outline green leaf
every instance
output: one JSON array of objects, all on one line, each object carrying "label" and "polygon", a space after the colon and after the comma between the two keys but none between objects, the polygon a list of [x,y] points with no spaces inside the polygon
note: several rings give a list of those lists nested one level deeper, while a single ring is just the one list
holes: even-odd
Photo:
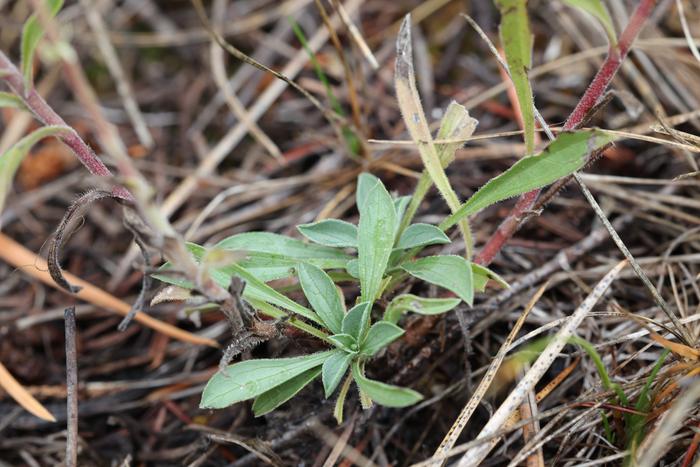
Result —
[{"label": "green leaf", "polygon": [[313,223],[296,226],[300,233],[313,242],[323,245],[333,247],[348,247],[357,248],[357,227],[349,222],[336,219],[327,219]]},{"label": "green leaf", "polygon": [[365,339],[361,345],[361,353],[368,356],[373,356],[381,349],[387,346],[392,342],[405,333],[401,328],[390,322],[386,321],[378,321],[369,330]]},{"label": "green leaf", "polygon": [[403,313],[410,311],[425,315],[434,315],[444,313],[453,309],[462,301],[457,298],[427,298],[418,296],[411,294],[403,294],[394,298],[386,308],[383,319],[388,322],[397,323]]},{"label": "green leaf", "polygon": [[356,195],[356,204],[359,211],[364,206],[367,196],[372,189],[377,185],[382,185],[381,181],[375,176],[371,174],[367,173],[361,173],[358,177]]},{"label": "green leaf", "polygon": [[359,349],[356,339],[352,335],[340,333],[327,337],[332,342],[338,347],[344,350],[349,353],[357,353]]},{"label": "green leaf", "polygon": [[360,275],[359,274],[359,262],[356,258],[347,262],[345,268],[348,274],[353,277],[357,279],[359,279]]},{"label": "green leaf", "polygon": [[534,104],[533,95],[528,76],[528,72],[531,65],[533,40],[530,30],[527,12],[527,0],[495,0],[501,14],[500,34],[511,78],[516,92],[523,121],[524,133],[527,154],[532,154],[534,150],[534,133],[535,129]]},{"label": "green leaf", "polygon": [[601,24],[606,32],[610,44],[614,46],[617,42],[616,33],[613,22],[607,9],[603,3],[599,0],[561,0],[566,4],[572,7],[585,11],[595,17]]},{"label": "green leaf", "polygon": [[402,268],[411,275],[420,279],[447,289],[453,292],[469,305],[472,305],[474,292],[473,285],[473,275],[471,265],[469,261],[462,257],[453,255],[446,255],[444,256],[431,256],[402,264]]},{"label": "green leaf", "polygon": [[397,222],[400,224],[402,221],[406,212],[406,210],[411,200],[412,196],[401,196],[401,197],[394,199],[394,205],[397,216]]},{"label": "green leaf", "polygon": [[0,157],[0,213],[2,212],[6,200],[7,194],[11,186],[14,176],[22,161],[34,144],[46,137],[52,136],[56,136],[73,132],[72,129],[66,126],[45,126],[37,129],[28,135],[22,138],[3,154]]},{"label": "green leaf", "polygon": [[396,245],[395,248],[400,249],[408,249],[421,246],[450,243],[450,239],[446,236],[444,232],[435,226],[429,224],[419,223],[411,225],[404,231]]},{"label": "green leaf", "polygon": [[308,370],[289,380],[259,395],[255,400],[252,408],[255,416],[258,417],[268,413],[275,409],[293,397],[321,373],[321,367],[317,367]]},{"label": "green leaf", "polygon": [[381,284],[394,243],[394,235],[396,231],[397,220],[393,200],[383,185],[380,181],[370,189],[363,204],[359,206],[360,216],[358,238],[358,266],[362,301],[374,301],[380,292]]},{"label": "green leaf", "polygon": [[315,312],[321,319],[328,329],[335,333],[340,333],[342,321],[345,315],[343,306],[340,295],[335,285],[330,277],[322,270],[316,266],[300,263],[298,269],[299,280],[304,293]]},{"label": "green leaf", "polygon": [[367,394],[374,401],[382,405],[390,407],[404,407],[412,405],[424,398],[421,394],[411,389],[398,387],[366,378],[363,373],[358,361],[352,363],[352,371],[353,377],[359,388]]},{"label": "green leaf", "polygon": [[506,289],[510,287],[508,283],[500,276],[486,267],[474,263],[471,264],[474,277],[474,288],[476,291],[483,292],[487,283],[489,279],[494,280],[497,284]]},{"label": "green leaf", "polygon": [[[433,182],[452,212],[456,212],[460,206],[460,201],[448,179],[433,141],[432,136],[420,99],[416,85],[412,53],[411,30],[410,14],[403,19],[396,44],[397,48],[395,71],[395,86],[398,103],[405,124],[413,141],[417,147],[423,164]],[[463,219],[459,224],[465,241],[467,256],[471,257],[473,245],[470,228],[467,219]]]},{"label": "green leaf", "polygon": [[0,108],[14,108],[22,110],[26,110],[26,107],[23,101],[17,96],[11,93],[5,92],[0,92]]},{"label": "green leaf", "polygon": [[356,342],[362,342],[369,327],[369,324],[372,302],[364,302],[357,305],[347,312],[342,323],[342,333],[352,335]]},{"label": "green leaf", "polygon": [[272,389],[313,368],[321,366],[326,359],[332,355],[332,351],[326,351],[313,354],[290,358],[249,360],[230,365],[225,372],[218,372],[209,380],[203,391],[200,408],[224,408],[238,402],[256,397]]},{"label": "green leaf", "polygon": [[269,232],[247,232],[234,235],[221,241],[215,246],[222,249],[244,251],[251,253],[261,253],[277,255],[306,262],[313,260],[323,260],[332,262],[333,266],[318,266],[326,268],[344,267],[345,262],[350,259],[349,255],[338,249],[306,243],[297,239]]},{"label": "green leaf", "polygon": [[348,353],[338,348],[323,364],[322,369],[322,378],[324,389],[326,399],[333,393],[347,371],[354,356],[353,354]]},{"label": "green leaf", "polygon": [[[37,45],[43,36],[45,32],[37,17],[34,13],[25,23],[22,33],[21,42],[21,62],[20,66],[24,79],[25,90],[32,89],[33,77],[33,59]],[[63,0],[44,0],[48,12],[53,19],[56,15],[63,5]]]},{"label": "green leaf", "polygon": [[439,226],[444,230],[454,225],[461,219],[500,201],[525,193],[552,183],[561,178],[571,174],[582,168],[586,162],[589,154],[614,140],[615,136],[608,134],[600,130],[595,129],[561,133],[541,154],[523,158],[510,167],[507,171],[492,179],[479,190],[452,215]]}]

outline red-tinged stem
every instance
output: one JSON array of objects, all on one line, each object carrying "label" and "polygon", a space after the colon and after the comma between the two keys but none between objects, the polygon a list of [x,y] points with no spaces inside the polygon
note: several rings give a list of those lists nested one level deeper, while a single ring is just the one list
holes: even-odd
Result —
[{"label": "red-tinged stem", "polygon": [[[0,79],[4,80],[15,95],[21,98],[28,109],[45,125],[67,126],[66,122],[55,112],[34,88],[27,90],[24,84],[24,77],[4,53],[0,50]],[[106,177],[113,177],[113,174],[76,132],[66,132],[59,137],[74,153],[91,174]],[[113,194],[121,198],[129,200],[133,197],[124,187],[118,186],[113,188]]]},{"label": "red-tinged stem", "polygon": [[[584,94],[564,124],[563,130],[572,130],[577,128],[584,120],[586,116],[604,94],[608,87],[620,68],[632,45],[651,14],[658,0],[641,0],[615,46],[611,47],[604,63],[595,76]],[[474,260],[477,264],[488,265],[501,250],[505,244],[519,228],[521,220],[532,207],[540,193],[539,189],[522,195],[507,217],[489,239]]]}]

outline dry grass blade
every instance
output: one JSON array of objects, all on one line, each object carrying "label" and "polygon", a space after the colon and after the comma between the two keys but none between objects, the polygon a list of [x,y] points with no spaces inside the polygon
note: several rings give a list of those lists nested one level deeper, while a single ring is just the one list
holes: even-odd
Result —
[{"label": "dry grass blade", "polygon": [[[44,259],[36,255],[5,235],[0,233],[0,258],[16,268],[50,286],[62,290],[59,285],[54,282],[48,271],[48,265]],[[131,308],[128,304],[87,282],[69,273],[64,273],[65,278],[73,285],[81,288],[74,296],[97,306],[103,307],[124,316],[128,315]],[[167,335],[175,339],[197,345],[204,345],[219,348],[218,343],[212,339],[204,338],[178,328],[139,311],[133,319],[138,322],[156,331]]]},{"label": "dry grass blade", "polygon": [[663,454],[673,445],[670,441],[671,436],[680,428],[690,412],[694,410],[697,401],[700,396],[700,386],[696,379],[690,379],[686,392],[677,399],[668,413],[659,423],[651,438],[651,442],[646,449],[639,449],[634,463],[640,467],[650,467],[656,464]]},{"label": "dry grass blade", "polygon": [[0,361],[0,385],[15,401],[29,412],[45,421],[54,422],[56,421],[55,417],[38,401],[17,381]]},{"label": "dry grass blade", "polygon": [[[475,390],[473,394],[457,418],[441,443],[434,453],[433,457],[440,459],[445,459],[447,452],[451,450],[467,424],[472,415],[481,402],[498,373],[498,371],[511,345],[521,328],[530,312],[539,300],[549,285],[547,281],[537,290],[512,328],[504,342],[490,364],[484,376]],[[433,465],[440,465],[445,460],[436,460]]]},{"label": "dry grass blade", "polygon": [[[626,265],[628,261],[624,260],[617,265],[595,286],[593,290],[571,316],[534,363],[531,368],[493,415],[481,431],[477,439],[490,436],[501,429],[513,413],[522,403],[528,393],[544,375],[580,324],[617,276]],[[478,465],[490,451],[490,447],[486,445],[481,445],[466,452],[459,463],[459,467],[464,467]]]}]

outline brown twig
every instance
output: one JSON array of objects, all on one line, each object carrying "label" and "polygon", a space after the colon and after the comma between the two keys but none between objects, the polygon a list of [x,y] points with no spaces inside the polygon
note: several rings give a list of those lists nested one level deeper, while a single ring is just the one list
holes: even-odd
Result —
[{"label": "brown twig", "polygon": [[66,452],[65,465],[68,467],[73,467],[77,466],[78,447],[78,400],[77,387],[78,383],[77,372],[76,329],[75,307],[70,307],[65,310],[64,316],[65,328],[66,381],[67,395],[66,403],[67,411],[67,429]]}]

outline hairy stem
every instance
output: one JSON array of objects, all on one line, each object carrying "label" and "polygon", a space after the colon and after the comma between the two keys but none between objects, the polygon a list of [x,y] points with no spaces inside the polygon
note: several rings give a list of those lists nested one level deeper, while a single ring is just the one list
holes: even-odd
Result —
[{"label": "hairy stem", "polygon": [[[616,45],[611,47],[603,64],[595,76],[584,94],[568,118],[564,126],[564,131],[576,129],[584,122],[585,118],[603,96],[611,82],[620,68],[634,41],[650,16],[658,0],[641,0]],[[539,188],[522,195],[507,217],[489,239],[474,260],[478,264],[485,265],[489,264],[518,229],[522,220],[532,208],[540,192]]]}]

